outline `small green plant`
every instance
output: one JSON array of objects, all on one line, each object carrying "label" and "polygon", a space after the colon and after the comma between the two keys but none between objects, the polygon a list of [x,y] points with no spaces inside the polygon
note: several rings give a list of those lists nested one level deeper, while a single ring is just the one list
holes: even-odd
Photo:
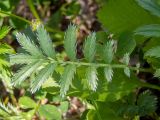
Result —
[{"label": "small green plant", "polygon": [[[27,24],[31,26],[31,30],[29,27],[22,32],[18,32],[13,29],[12,35],[17,39],[13,40],[19,49],[16,49],[17,53],[15,53],[12,47],[2,40],[9,32],[12,28],[4,26],[0,30],[0,77],[7,91],[7,94],[1,96],[0,109],[0,119],[11,120],[29,120],[34,119],[59,120],[66,119],[69,107],[70,98],[77,97],[82,103],[85,111],[78,113],[81,120],[131,120],[152,119],[159,120],[159,116],[158,112],[159,106],[159,96],[155,93],[160,91],[159,83],[160,73],[160,65],[159,61],[160,57],[160,44],[159,40],[160,34],[160,4],[158,0],[111,0],[103,1],[97,0],[101,8],[97,11],[97,19],[101,24],[100,31],[94,32],[90,32],[82,42],[82,47],[78,41],[80,32],[78,28],[80,26],[74,24],[70,24],[64,34],[60,29],[59,25],[64,29],[63,23],[59,23],[65,19],[74,19],[80,10],[80,7],[77,1],[66,2],[60,1],[58,7],[50,7],[58,1],[56,0],[52,1],[44,0],[36,1],[26,0],[26,3],[35,18],[32,22],[22,17],[15,15],[13,11],[16,5],[11,1],[6,0],[0,2],[2,22],[7,23],[15,29],[24,29]],[[59,52],[60,44],[64,44],[63,50]],[[35,6],[39,6],[38,13]],[[79,23],[79,19],[72,20]],[[68,16],[63,18],[61,14]],[[3,18],[9,17],[8,21]],[[47,22],[44,26],[43,20]],[[158,83],[151,84],[150,81]],[[13,72],[10,71],[10,66],[13,70]],[[56,11],[51,16],[52,11]],[[19,20],[18,23],[15,19]],[[24,24],[20,23],[21,20]]]}]

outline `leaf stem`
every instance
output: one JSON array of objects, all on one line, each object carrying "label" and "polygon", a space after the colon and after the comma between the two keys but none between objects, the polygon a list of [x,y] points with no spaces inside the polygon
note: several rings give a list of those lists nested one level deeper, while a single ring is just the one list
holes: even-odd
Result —
[{"label": "leaf stem", "polygon": [[34,113],[32,117],[33,119],[34,116],[34,114],[35,116],[38,110],[41,105],[41,100],[39,100],[37,105],[34,111]]},{"label": "leaf stem", "polygon": [[34,0],[27,0],[27,3],[32,13],[35,17],[36,19],[40,20],[40,18],[34,6],[33,1]]},{"label": "leaf stem", "polygon": [[[18,19],[24,22],[25,22],[30,25],[32,22],[24,18],[11,13],[9,13],[5,11],[0,10],[0,13],[3,14],[7,15],[14,18]],[[45,27],[47,31],[55,33],[56,32],[63,35],[63,32],[59,30],[55,29],[50,28],[52,27],[45,26]]]},{"label": "leaf stem", "polygon": [[22,17],[18,16],[14,14],[13,14],[0,10],[1,15],[2,14],[9,15],[11,17],[13,17],[25,22],[29,24],[31,24],[31,21],[28,20]]},{"label": "leaf stem", "polygon": [[130,70],[137,71],[138,70],[142,72],[146,72],[153,73],[153,70],[151,69],[140,68],[129,66],[122,64],[110,64],[98,63],[94,63],[80,62],[66,61],[55,61],[54,59],[48,58],[52,60],[50,61],[55,63],[62,64],[73,64],[79,66],[90,66],[101,67],[105,67],[120,68],[124,68],[129,67]]}]

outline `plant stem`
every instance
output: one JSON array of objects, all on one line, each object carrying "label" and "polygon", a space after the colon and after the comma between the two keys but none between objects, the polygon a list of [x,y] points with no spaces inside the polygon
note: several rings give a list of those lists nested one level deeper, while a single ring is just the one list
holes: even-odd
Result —
[{"label": "plant stem", "polygon": [[14,14],[13,14],[0,10],[1,15],[2,14],[9,15],[11,17],[13,17],[25,22],[29,24],[30,24],[32,23],[28,20],[22,17],[18,16]]},{"label": "plant stem", "polygon": [[153,85],[149,83],[143,83],[141,84],[143,88],[144,87],[145,87],[153,89],[160,90],[160,87],[156,85]]},{"label": "plant stem", "polygon": [[27,0],[27,3],[32,13],[35,17],[36,19],[40,20],[40,18],[34,6],[33,1],[34,0]]},{"label": "plant stem", "polygon": [[34,111],[33,117],[31,118],[33,118],[35,114],[36,116],[36,114],[38,110],[41,105],[41,100],[39,100],[37,105]]},{"label": "plant stem", "polygon": [[[10,13],[0,10],[0,13],[3,14],[7,15],[14,18],[18,19],[24,22],[25,22],[30,25],[32,22],[24,18],[11,13]],[[50,27],[45,26],[46,30],[50,32],[55,32],[59,33],[63,35],[63,32],[59,30],[50,28]]]}]

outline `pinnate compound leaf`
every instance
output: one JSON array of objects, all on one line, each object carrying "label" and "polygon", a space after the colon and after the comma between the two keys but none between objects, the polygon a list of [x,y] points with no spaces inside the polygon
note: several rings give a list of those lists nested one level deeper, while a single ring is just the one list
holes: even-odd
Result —
[{"label": "pinnate compound leaf", "polygon": [[159,46],[152,48],[146,52],[144,56],[147,57],[151,57],[160,58],[160,46]]},{"label": "pinnate compound leaf", "polygon": [[113,75],[113,71],[111,67],[108,67],[104,68],[105,79],[106,78],[108,82],[111,82],[112,80]]},{"label": "pinnate compound leaf", "polygon": [[66,32],[65,31],[64,43],[64,47],[69,58],[74,61],[75,59],[76,61],[76,47],[77,35],[76,37],[77,27],[74,25],[69,25],[69,26]]},{"label": "pinnate compound leaf", "polygon": [[93,66],[89,67],[88,67],[86,71],[86,78],[88,82],[89,87],[91,90],[96,91],[98,83],[97,82],[98,78],[97,75],[97,71],[95,67]]},{"label": "pinnate compound leaf", "polygon": [[11,29],[11,27],[5,26],[4,26],[0,28],[0,39],[2,39],[8,34]]},{"label": "pinnate compound leaf", "polygon": [[31,41],[29,37],[25,36],[24,34],[18,33],[17,33],[16,37],[18,41],[22,47],[22,48],[26,50],[26,52],[28,52],[32,55],[39,56],[43,56],[42,53],[35,44]]},{"label": "pinnate compound leaf", "polygon": [[71,84],[74,77],[74,75],[76,71],[76,66],[72,64],[71,65],[67,65],[67,66],[64,71],[64,72],[60,81],[60,94],[62,98],[65,97],[66,94],[69,89],[69,87]]},{"label": "pinnate compound leaf", "polygon": [[38,69],[38,66],[39,68],[42,64],[43,63],[45,62],[43,61],[37,61],[21,68],[21,70],[20,70],[16,73],[15,73],[13,77],[12,82],[14,86],[21,83],[22,82],[34,72]]},{"label": "pinnate compound leaf", "polygon": [[42,25],[40,25],[37,30],[37,38],[39,42],[40,46],[42,50],[45,54],[46,55],[49,57],[54,58],[55,56],[55,49],[54,51],[50,36],[49,35],[44,28],[44,26]]},{"label": "pinnate compound leaf", "polygon": [[135,35],[142,35],[148,37],[160,37],[160,24],[150,24],[152,25],[147,25],[137,28],[134,32]]},{"label": "pinnate compound leaf", "polygon": [[103,56],[103,60],[107,63],[111,63],[113,59],[114,53],[113,47],[114,43],[114,41],[108,41],[106,45],[104,47]]},{"label": "pinnate compound leaf", "polygon": [[96,33],[92,32],[94,33],[92,33],[86,38],[84,46],[84,55],[86,59],[90,62],[92,62],[94,59],[95,54],[96,50]]},{"label": "pinnate compound leaf", "polygon": [[46,66],[41,70],[33,81],[31,85],[31,92],[34,93],[39,89],[42,85],[52,74],[53,73],[56,66],[55,64],[49,64]]},{"label": "pinnate compound leaf", "polygon": [[152,14],[157,16],[160,17],[160,6],[157,2],[156,4],[157,1],[155,0],[136,0],[138,4],[146,10],[147,10]]}]

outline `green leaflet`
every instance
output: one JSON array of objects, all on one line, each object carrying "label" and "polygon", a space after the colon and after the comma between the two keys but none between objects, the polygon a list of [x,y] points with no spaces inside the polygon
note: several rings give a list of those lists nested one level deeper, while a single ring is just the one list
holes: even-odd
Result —
[{"label": "green leaflet", "polygon": [[[3,55],[0,55],[0,66],[8,66],[9,68],[9,62],[5,60],[7,58]],[[3,68],[2,69],[3,71]],[[0,68],[0,70],[1,70],[1,69]]]},{"label": "green leaflet", "polygon": [[126,65],[128,65],[130,60],[129,55],[127,52],[126,55],[125,53],[122,60],[122,64],[123,63]]},{"label": "green leaflet", "polygon": [[27,64],[32,63],[36,61],[38,61],[44,59],[38,56],[34,56],[27,54],[22,53],[18,53],[16,54],[10,55],[10,62],[12,65],[15,64]]},{"label": "green leaflet", "polygon": [[24,49],[32,55],[39,56],[43,56],[42,53],[38,48],[29,38],[30,37],[25,36],[24,34],[18,33],[17,33],[16,37],[18,41],[22,47]]},{"label": "green leaflet", "polygon": [[76,37],[77,27],[74,25],[69,25],[67,31],[65,32],[64,43],[64,47],[69,58],[74,61],[75,59],[76,61],[76,42],[77,38],[76,40],[77,36]]},{"label": "green leaflet", "polygon": [[15,73],[13,78],[12,81],[13,85],[16,85],[21,83],[22,82],[34,72],[38,69],[38,66],[39,68],[42,64],[43,63],[45,62],[43,61],[37,61],[21,68],[21,70],[20,70],[16,73]]},{"label": "green leaflet", "polygon": [[148,25],[142,26],[136,29],[134,32],[135,35],[142,35],[148,37],[160,37],[160,24],[150,24],[152,25]]},{"label": "green leaflet", "polygon": [[114,41],[108,41],[107,44],[104,45],[103,55],[103,59],[105,62],[106,63],[110,64],[112,62],[114,54],[113,45],[114,45]]},{"label": "green leaflet", "polygon": [[146,10],[147,10],[152,14],[157,16],[160,17],[160,6],[157,2],[156,0],[136,0],[138,4]]},{"label": "green leaflet", "polygon": [[8,34],[11,29],[11,27],[5,26],[4,26],[0,28],[0,39],[2,39]]},{"label": "green leaflet", "polygon": [[43,69],[39,71],[35,79],[32,81],[31,86],[31,92],[34,93],[39,89],[42,85],[52,74],[53,73],[56,66],[55,64],[48,64],[48,65],[43,68]]},{"label": "green leaflet", "polygon": [[51,39],[49,35],[44,28],[44,26],[42,25],[40,25],[37,30],[37,38],[40,44],[41,49],[42,49],[46,56],[47,55],[48,57],[55,58],[55,51],[52,44]]},{"label": "green leaflet", "polygon": [[124,67],[124,72],[126,75],[126,76],[130,77],[130,70],[127,66],[125,69]]},{"label": "green leaflet", "polygon": [[98,83],[97,82],[98,78],[97,75],[97,71],[95,67],[93,66],[89,67],[88,67],[86,71],[86,77],[88,84],[89,88],[93,91],[96,91]]},{"label": "green leaflet", "polygon": [[160,69],[156,69],[156,73],[155,71],[154,76],[160,78]]},{"label": "green leaflet", "polygon": [[147,57],[151,57],[160,58],[160,46],[156,46],[158,47],[155,47],[147,51],[144,56]]},{"label": "green leaflet", "polygon": [[122,60],[122,64],[123,62],[126,66],[124,69],[124,74],[125,72],[126,76],[130,77],[130,70],[127,66],[129,65],[130,58],[128,53],[127,53],[125,54],[124,55],[124,56]]},{"label": "green leaflet", "polygon": [[94,33],[92,33],[86,38],[84,46],[84,52],[83,50],[84,54],[84,55],[87,60],[87,61],[92,62],[94,60],[96,49],[96,34]]},{"label": "green leaflet", "polygon": [[0,103],[0,109],[6,113],[9,114],[11,114],[11,112],[8,107],[1,102]]},{"label": "green leaflet", "polygon": [[60,82],[60,94],[62,98],[64,97],[69,89],[69,87],[72,83],[72,81],[74,77],[74,75],[76,71],[76,66],[71,64],[72,65],[67,65],[65,69],[61,79]]},{"label": "green leaflet", "polygon": [[113,71],[111,67],[108,67],[104,68],[105,79],[106,78],[108,82],[111,82],[113,75]]},{"label": "green leaflet", "polygon": [[12,47],[6,44],[0,44],[0,54],[7,54],[14,53],[14,51]]}]

